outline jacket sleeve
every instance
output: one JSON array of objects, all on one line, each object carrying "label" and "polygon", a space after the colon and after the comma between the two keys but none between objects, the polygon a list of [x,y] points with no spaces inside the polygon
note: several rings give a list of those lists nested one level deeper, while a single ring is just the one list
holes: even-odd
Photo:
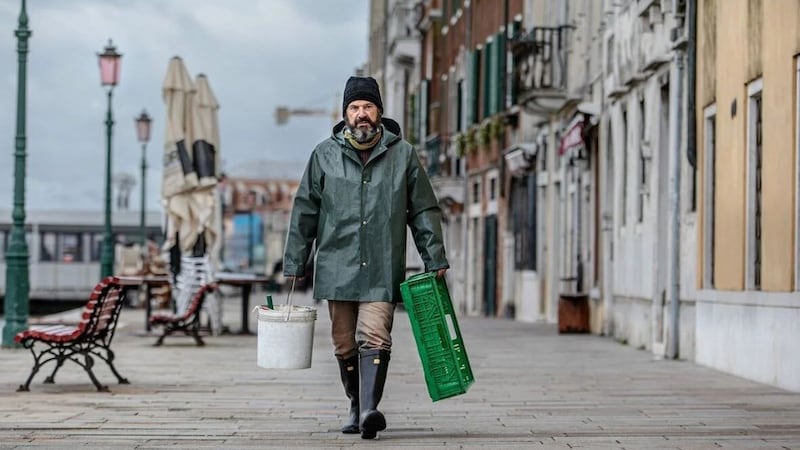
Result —
[{"label": "jacket sleeve", "polygon": [[295,196],[284,249],[283,272],[285,276],[302,276],[305,272],[305,265],[308,260],[310,252],[317,234],[323,178],[316,156],[316,152],[313,152],[307,165]]},{"label": "jacket sleeve", "polygon": [[407,176],[408,202],[408,223],[417,249],[423,261],[426,271],[433,271],[449,267],[445,252],[441,225],[442,217],[442,212],[435,195],[429,179],[418,158],[416,151],[412,149],[410,153],[410,159]]}]

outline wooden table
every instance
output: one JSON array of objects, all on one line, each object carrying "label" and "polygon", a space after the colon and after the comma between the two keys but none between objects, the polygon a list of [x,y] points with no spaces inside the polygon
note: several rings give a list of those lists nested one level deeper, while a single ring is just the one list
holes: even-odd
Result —
[{"label": "wooden table", "polygon": [[215,274],[215,282],[220,285],[224,285],[237,286],[241,288],[241,330],[236,334],[252,334],[249,329],[249,299],[254,285],[266,283],[269,278],[262,276],[253,274],[241,273],[231,273],[221,272]]},{"label": "wooden table", "polygon": [[140,288],[145,285],[146,293],[146,297],[145,304],[146,308],[145,327],[146,331],[150,331],[151,327],[149,323],[149,318],[152,311],[151,299],[152,299],[152,287],[169,286],[170,284],[170,276],[166,275],[148,275],[144,276],[123,276],[117,277],[122,285]]},{"label": "wooden table", "polygon": [[[249,328],[249,307],[250,295],[254,285],[266,283],[269,279],[259,275],[244,273],[233,273],[221,272],[215,274],[214,282],[220,285],[227,285],[241,287],[241,328],[236,334],[252,334]],[[146,330],[150,331],[151,327],[149,321],[152,312],[151,299],[151,291],[153,287],[169,285],[171,276],[123,276],[119,277],[121,284],[129,286],[146,287],[147,291],[145,326]]]}]

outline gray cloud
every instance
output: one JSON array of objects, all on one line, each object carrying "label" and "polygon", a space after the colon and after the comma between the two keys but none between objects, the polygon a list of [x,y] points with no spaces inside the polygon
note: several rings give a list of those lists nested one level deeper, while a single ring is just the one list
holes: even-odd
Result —
[{"label": "gray cloud", "polygon": [[[93,0],[48,2],[28,0],[31,36],[28,67],[27,128],[27,208],[103,209],[106,96],[100,85],[96,56],[111,37],[123,57],[120,83],[114,91],[113,173],[127,172],[139,177],[141,148],[135,137],[134,119],[145,107],[154,119],[151,140],[147,148],[148,171],[147,196],[148,209],[160,209],[161,156],[163,152],[164,114],[161,86],[170,57],[180,55],[192,75],[205,72],[220,104],[221,155],[226,169],[257,159],[304,161],[315,144],[330,132],[330,117],[293,117],[287,125],[279,127],[274,124],[274,110],[277,105],[338,109],[344,81],[366,59],[368,3],[363,0],[316,1],[312,0],[168,0],[149,1]],[[0,207],[11,207],[17,83],[16,29],[20,2],[0,2],[0,121]],[[140,185],[129,201],[138,208]]]}]

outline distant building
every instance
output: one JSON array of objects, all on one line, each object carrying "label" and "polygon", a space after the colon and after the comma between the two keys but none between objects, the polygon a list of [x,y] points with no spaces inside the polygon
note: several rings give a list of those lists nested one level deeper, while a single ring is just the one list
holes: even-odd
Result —
[{"label": "distant building", "polygon": [[305,166],[305,161],[301,162],[267,161],[257,160],[233,167],[227,174],[221,187],[223,202],[223,266],[228,269],[252,272],[268,275],[272,275],[277,263],[282,261],[284,244],[289,222],[293,199]]},{"label": "distant building", "polygon": [[[30,298],[38,300],[86,300],[96,283],[100,281],[100,252],[104,231],[103,211],[65,210],[27,210],[25,227],[29,258]],[[116,211],[111,215],[113,240],[117,251],[123,246],[138,246],[141,234],[140,221],[140,211],[136,210]],[[9,244],[12,221],[11,209],[0,209],[0,278],[0,295],[4,295],[6,266],[5,254]],[[145,237],[159,243],[163,241],[163,217],[160,211],[147,211]],[[121,268],[115,266],[115,274]]]}]

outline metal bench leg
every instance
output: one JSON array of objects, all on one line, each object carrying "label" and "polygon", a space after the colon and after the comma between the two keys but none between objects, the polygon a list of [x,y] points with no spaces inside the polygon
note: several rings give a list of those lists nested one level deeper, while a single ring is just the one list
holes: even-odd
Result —
[{"label": "metal bench leg", "polygon": [[102,349],[105,350],[106,354],[105,356],[98,352],[94,352],[95,354],[106,362],[112,372],[118,380],[119,384],[130,384],[129,379],[122,377],[115,367],[113,363],[115,356],[114,352],[108,347],[103,346]]},{"label": "metal bench leg", "polygon": [[92,370],[94,363],[93,358],[88,354],[84,354],[85,364],[81,364],[78,360],[75,360],[78,364],[82,366],[89,376],[91,380],[96,387],[99,392],[110,392],[108,386],[101,384],[94,374]]},{"label": "metal bench leg", "polygon": [[32,380],[44,364],[58,358],[58,356],[42,361],[42,357],[49,353],[52,347],[46,350],[43,350],[37,354],[34,348],[34,342],[26,341],[23,345],[31,350],[34,360],[34,364],[30,374],[25,383],[20,385],[17,390],[19,392],[26,391],[30,391],[29,387]]},{"label": "metal bench leg", "polygon": [[166,323],[164,324],[163,325],[163,332],[161,335],[153,345],[154,346],[161,346],[163,343],[164,339],[175,331],[175,327],[171,324],[170,323]]},{"label": "metal bench leg", "polygon": [[30,391],[29,387],[31,382],[33,378],[39,370],[41,366],[37,363],[35,363],[30,374],[25,383],[20,385],[17,390],[18,392],[27,391],[25,392]]},{"label": "metal bench leg", "polygon": [[67,357],[62,355],[56,358],[56,365],[54,369],[51,374],[47,377],[45,379],[43,382],[45,384],[54,384],[55,382],[55,376],[57,372],[61,367],[62,366],[64,361]]},{"label": "metal bench leg", "polygon": [[191,330],[191,334],[194,339],[195,339],[197,346],[204,346],[205,344],[198,332],[198,327],[196,324]]}]

